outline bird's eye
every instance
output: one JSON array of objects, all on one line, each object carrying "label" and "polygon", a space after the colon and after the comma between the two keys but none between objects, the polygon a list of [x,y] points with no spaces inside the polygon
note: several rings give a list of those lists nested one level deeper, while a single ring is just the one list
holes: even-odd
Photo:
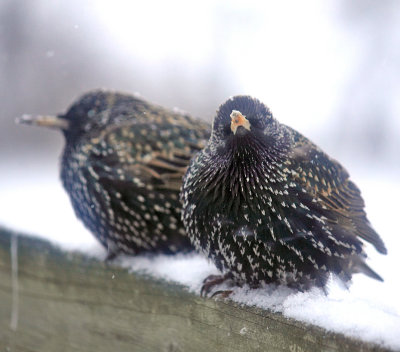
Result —
[{"label": "bird's eye", "polygon": [[256,118],[249,118],[249,120],[250,124],[253,129],[262,129],[264,128],[263,124],[261,120]]},{"label": "bird's eye", "polygon": [[226,125],[225,125],[223,130],[224,132],[224,137],[227,137],[231,135],[232,133],[231,129],[230,124]]}]

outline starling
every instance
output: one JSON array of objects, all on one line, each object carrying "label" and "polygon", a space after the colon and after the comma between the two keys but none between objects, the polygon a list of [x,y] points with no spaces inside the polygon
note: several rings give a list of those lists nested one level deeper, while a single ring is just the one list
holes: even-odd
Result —
[{"label": "starling", "polygon": [[93,91],[84,95],[72,105],[66,113],[55,116],[23,116],[18,122],[27,124],[50,127],[62,130],[66,142],[61,161],[61,177],[63,185],[69,196],[77,216],[102,244],[107,249],[109,260],[119,253],[137,254],[145,252],[164,253],[169,254],[194,249],[185,233],[181,219],[181,207],[179,199],[179,192],[183,177],[192,155],[204,146],[210,134],[210,127],[205,123],[192,118],[186,114],[167,110],[130,95],[104,91]]},{"label": "starling", "polygon": [[213,277],[205,291],[210,291],[213,284],[221,282],[224,277],[231,277],[235,283],[258,287],[262,284],[275,283],[303,291],[315,287],[325,288],[329,275],[334,273],[345,283],[349,282],[353,273],[361,272],[377,280],[383,280],[365,262],[364,241],[371,243],[380,253],[387,254],[384,244],[367,219],[359,189],[350,179],[346,170],[300,133],[274,119],[268,107],[258,100],[248,96],[235,96],[221,105],[214,120],[211,137],[206,147],[193,158],[184,178],[181,194],[183,205],[182,219],[189,237],[196,248],[210,258],[225,275],[218,278]]}]

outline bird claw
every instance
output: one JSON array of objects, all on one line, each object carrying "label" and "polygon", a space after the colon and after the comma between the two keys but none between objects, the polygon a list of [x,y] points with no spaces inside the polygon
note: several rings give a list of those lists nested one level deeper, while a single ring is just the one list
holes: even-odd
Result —
[{"label": "bird claw", "polygon": [[109,252],[104,260],[105,263],[108,264],[112,261],[117,257],[118,253],[113,252],[112,254],[110,251],[110,254]]},{"label": "bird claw", "polygon": [[[218,285],[231,278],[231,273],[226,273],[228,274],[220,275],[210,275],[203,280],[203,284],[201,288],[200,295],[202,297],[207,297],[207,296],[210,292],[214,286]],[[211,297],[214,297],[215,295],[222,294],[224,297],[223,292],[230,292],[225,296],[227,297],[233,291],[229,291],[219,290],[214,293]]]},{"label": "bird claw", "polygon": [[120,250],[116,244],[112,241],[108,239],[106,243],[107,252],[107,256],[104,261],[104,262],[108,264],[109,263],[112,261],[121,253]]},{"label": "bird claw", "polygon": [[208,276],[204,279],[202,283],[205,284],[207,282],[211,281],[218,280],[224,276],[222,275],[210,275]]},{"label": "bird claw", "polygon": [[218,295],[220,295],[223,299],[227,298],[232,294],[233,290],[219,290],[215,292],[209,297],[212,298],[213,298],[217,296]]}]

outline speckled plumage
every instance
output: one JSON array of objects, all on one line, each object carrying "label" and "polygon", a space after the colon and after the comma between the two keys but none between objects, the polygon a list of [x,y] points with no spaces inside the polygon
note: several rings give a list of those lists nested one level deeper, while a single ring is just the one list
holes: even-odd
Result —
[{"label": "speckled plumage", "polygon": [[[74,103],[66,113],[57,117],[57,125],[62,126],[66,142],[61,164],[61,177],[64,187],[69,195],[76,214],[108,250],[110,258],[120,252],[135,254],[145,252],[173,253],[193,249],[184,231],[180,216],[179,191],[184,173],[192,155],[203,147],[210,134],[210,126],[183,113],[173,112],[151,104],[131,95],[102,91],[94,91],[86,94]],[[43,125],[52,127],[52,121]],[[28,119],[21,121],[31,123]]]},{"label": "speckled plumage", "polygon": [[266,283],[283,284],[301,290],[306,290],[314,286],[325,287],[330,272],[337,275],[347,283],[355,272],[362,272],[376,279],[382,279],[366,265],[362,239],[369,242],[381,253],[387,253],[384,244],[367,220],[360,192],[343,167],[301,134],[274,119],[269,109],[258,100],[245,96],[238,96],[230,99],[220,107],[215,118],[211,137],[206,147],[192,161],[185,176],[181,194],[183,205],[183,221],[187,232],[194,246],[211,259],[221,271],[230,273],[236,283],[246,283],[253,287]]}]

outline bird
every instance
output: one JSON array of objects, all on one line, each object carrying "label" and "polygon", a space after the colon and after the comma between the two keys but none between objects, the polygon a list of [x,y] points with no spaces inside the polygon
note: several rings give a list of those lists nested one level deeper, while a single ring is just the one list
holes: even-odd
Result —
[{"label": "bird", "polygon": [[252,289],[267,284],[282,285],[303,292],[315,287],[326,290],[329,277],[336,276],[347,288],[354,273],[361,272],[374,279],[384,280],[366,264],[365,244],[370,242],[382,255],[387,253],[384,243],[368,221],[359,188],[351,181],[345,168],[299,132],[277,121],[267,106],[259,100],[250,96],[240,95],[229,99],[219,107],[213,122],[211,136],[204,149],[193,158],[184,177],[180,196],[182,203],[182,219],[187,233],[196,249],[210,259],[222,274],[205,279],[202,291],[206,295],[218,284],[228,279],[239,286],[246,284]]},{"label": "bird", "polygon": [[17,122],[24,124],[48,127],[62,131],[65,138],[65,145],[61,160],[61,181],[69,196],[76,215],[108,251],[107,260],[111,260],[121,253],[135,255],[145,253],[157,253],[172,254],[192,251],[193,247],[185,233],[181,219],[179,193],[183,177],[192,155],[204,147],[210,135],[210,125],[181,111],[171,111],[150,103],[134,95],[104,90],[95,90],[86,93],[73,103],[66,113],[55,116],[40,116],[24,115]]}]

